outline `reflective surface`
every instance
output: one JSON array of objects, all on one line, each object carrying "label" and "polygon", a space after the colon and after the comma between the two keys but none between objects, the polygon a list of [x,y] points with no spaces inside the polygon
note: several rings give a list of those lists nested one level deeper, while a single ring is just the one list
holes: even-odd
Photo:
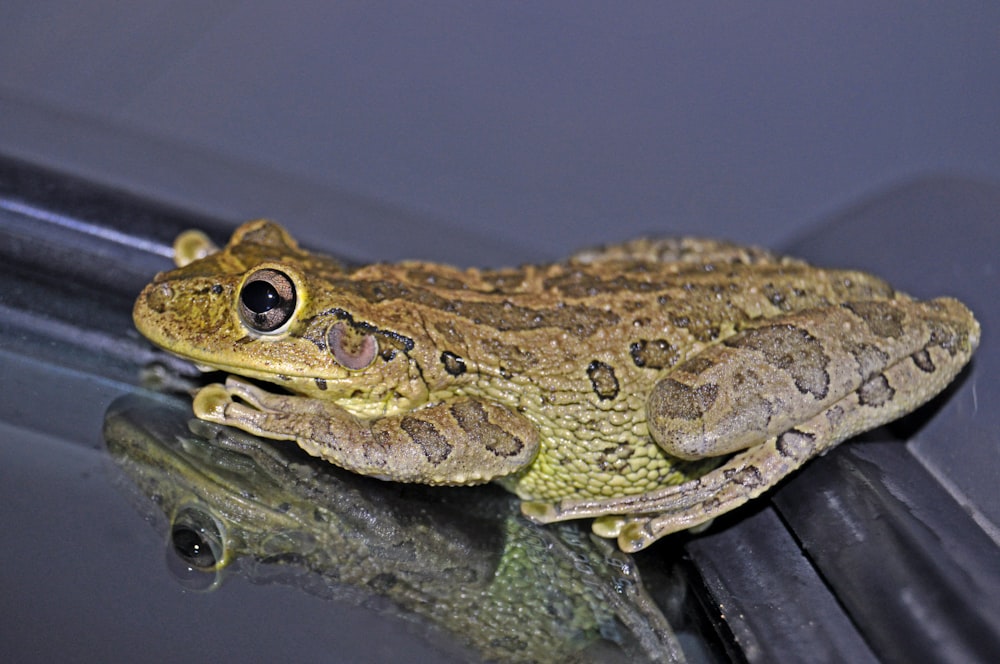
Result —
[{"label": "reflective surface", "polygon": [[[17,661],[72,658],[100,662],[142,655],[150,661],[305,658],[366,662],[429,658],[463,661],[484,652],[480,632],[413,608],[405,597],[363,592],[282,546],[314,542],[319,534],[304,522],[277,538],[225,549],[240,552],[227,572],[176,578],[177,565],[165,565],[170,532],[190,556],[221,555],[195,536],[224,522],[197,510],[183,510],[176,529],[168,525],[166,494],[143,493],[104,449],[105,414],[125,417],[119,397],[137,391],[141,366],[168,358],[150,352],[131,328],[128,312],[136,291],[165,261],[62,226],[48,234],[42,221],[9,212],[1,208],[0,356],[6,393],[0,403],[0,529],[5,557],[0,578],[4,653]],[[737,657],[762,662],[808,657],[861,661],[934,655],[943,660],[973,661],[1000,647],[1000,557],[996,537],[1000,505],[996,485],[1000,358],[995,341],[1000,315],[995,298],[1000,188],[964,181],[917,181],[859,205],[804,238],[792,249],[815,262],[873,269],[918,296],[946,292],[968,301],[984,325],[983,346],[955,388],[904,422],[818,459],[759,505],[720,520],[703,534],[672,537],[635,559],[660,612],[668,615],[690,660]],[[434,531],[419,558],[459,562],[482,580],[502,569],[508,525],[503,519],[454,520],[479,500],[502,506],[508,497],[489,488],[424,495],[412,488],[369,482],[349,489],[344,503],[324,497],[317,504],[348,505],[356,532],[393,541],[407,524]],[[134,222],[134,232],[152,242],[173,237],[179,226],[212,224],[117,195],[73,197],[89,189],[43,172],[24,180],[4,172],[0,200],[25,202],[109,229]],[[590,612],[589,627],[572,632],[573,647],[646,652],[650,633],[662,634],[656,614],[611,603]],[[250,467],[283,467],[275,458],[231,450],[218,458],[251,459]],[[555,583],[558,597],[596,607],[593,583],[582,594]],[[421,567],[392,573],[423,575],[429,588],[455,587]],[[389,494],[407,498],[376,519],[373,505]],[[601,582],[622,578],[620,569],[589,563]],[[153,415],[123,420],[138,433],[160,420]],[[263,509],[312,503],[303,497],[268,500]],[[226,465],[225,482],[248,468],[243,462]],[[183,422],[184,401],[164,404],[178,419]],[[389,579],[374,568],[355,577],[366,580]],[[242,519],[230,519],[236,532],[253,532]],[[680,557],[685,576],[678,577],[672,564]],[[276,493],[285,490],[272,479],[262,479]],[[159,374],[174,377],[183,366]]]},{"label": "reflective surface", "polygon": [[370,607],[381,616],[395,616],[410,623],[409,631],[449,651],[457,644],[469,649],[475,658],[502,661],[676,661],[681,655],[669,625],[646,591],[634,562],[576,524],[547,528],[530,524],[519,515],[515,499],[501,490],[438,490],[366,480],[340,471],[308,457],[293,446],[273,444],[233,430],[190,419],[188,403],[130,396],[116,400],[108,410],[104,426],[108,450],[141,511],[166,541],[167,566],[183,586],[193,590],[215,590],[226,576],[238,575],[256,584],[283,584],[340,604]]}]

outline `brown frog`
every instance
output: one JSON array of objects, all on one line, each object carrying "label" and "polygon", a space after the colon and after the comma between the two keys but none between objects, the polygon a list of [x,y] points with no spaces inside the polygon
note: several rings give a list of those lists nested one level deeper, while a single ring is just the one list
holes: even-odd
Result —
[{"label": "brown frog", "polygon": [[330,258],[302,250],[279,225],[257,220],[239,227],[226,247],[219,251],[200,233],[183,234],[176,244],[178,269],[158,275],[134,304],[137,329],[156,344],[203,367],[280,385],[292,394],[273,394],[237,377],[203,388],[193,401],[196,416],[272,439],[293,440],[308,452],[354,472],[390,480],[434,484],[473,484],[495,480],[521,497],[523,513],[541,522],[596,516],[594,531],[630,551],[641,549],[665,534],[701,524],[761,494],[803,463],[851,436],[909,413],[941,391],[968,361],[979,341],[979,325],[966,307],[952,298],[916,301],[866,273],[822,269],[762,250],[702,239],[639,240],[576,254],[563,262],[495,270],[462,269],[428,262],[381,263],[350,268]]}]

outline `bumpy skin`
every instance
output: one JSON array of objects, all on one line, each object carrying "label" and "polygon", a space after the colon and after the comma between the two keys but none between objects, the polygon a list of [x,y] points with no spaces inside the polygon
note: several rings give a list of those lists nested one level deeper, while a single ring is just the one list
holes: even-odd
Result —
[{"label": "bumpy skin", "polygon": [[[238,228],[227,247],[213,253],[184,235],[177,244],[204,257],[157,277],[139,296],[134,311],[136,325],[152,342],[202,365],[281,385],[295,396],[273,395],[236,378],[204,389],[194,401],[197,416],[275,439],[294,440],[309,452],[357,472],[386,479],[460,485],[496,479],[523,499],[525,513],[541,521],[596,516],[595,531],[634,551],[667,533],[706,521],[760,494],[807,460],[846,438],[910,412],[943,389],[967,362],[979,341],[979,325],[963,304],[948,298],[916,302],[870,274],[817,268],[754,249],[705,240],[641,240],[583,253],[561,263],[486,271],[415,262],[346,268],[333,260],[300,250],[280,226],[260,220]],[[272,286],[274,306],[260,304],[261,280]]]}]

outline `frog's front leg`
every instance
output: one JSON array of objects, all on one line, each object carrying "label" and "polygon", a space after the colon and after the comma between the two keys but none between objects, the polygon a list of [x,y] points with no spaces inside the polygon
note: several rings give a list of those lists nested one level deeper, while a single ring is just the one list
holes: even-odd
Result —
[{"label": "frog's front leg", "polygon": [[892,420],[918,407],[943,389],[966,363],[978,343],[979,327],[969,310],[951,298],[924,302],[901,300],[860,302],[805,311],[775,320],[759,321],[675,368],[656,385],[647,402],[647,417],[652,435],[669,454],[688,459],[739,452],[719,467],[697,479],[648,493],[617,498],[524,504],[526,513],[540,522],[594,516],[596,533],[617,538],[623,550],[639,550],[665,534],[703,523],[758,496],[808,460],[849,437]]},{"label": "frog's front leg", "polygon": [[365,421],[331,402],[305,397],[273,394],[230,376],[225,385],[212,384],[199,391],[193,405],[196,416],[202,419],[232,426],[266,438],[294,441],[306,451],[353,472],[394,481],[458,485],[483,483],[518,470],[532,461],[539,447],[537,429],[528,420],[499,404],[466,398],[429,405],[402,415]]}]

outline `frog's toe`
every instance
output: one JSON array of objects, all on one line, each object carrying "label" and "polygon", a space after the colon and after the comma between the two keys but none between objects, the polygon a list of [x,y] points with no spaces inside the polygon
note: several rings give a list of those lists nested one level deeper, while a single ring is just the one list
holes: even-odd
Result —
[{"label": "frog's toe", "polygon": [[233,376],[227,376],[224,388],[231,399],[235,397],[257,408],[263,408],[265,399],[270,394],[252,384]]},{"label": "frog's toe", "polygon": [[632,519],[625,523],[618,534],[617,539],[618,545],[621,550],[627,553],[633,553],[641,550],[653,543],[660,537],[649,530],[649,519]]},{"label": "frog's toe", "polygon": [[268,435],[267,431],[275,415],[269,412],[257,398],[259,390],[251,385],[237,381],[227,381],[226,385],[211,384],[201,389],[194,398],[192,408],[196,417],[206,421],[235,427],[257,435]]},{"label": "frog's toe", "polygon": [[521,511],[524,516],[537,523],[549,523],[558,519],[558,511],[554,503],[540,500],[525,500],[521,502]]},{"label": "frog's toe", "polygon": [[227,387],[218,383],[205,386],[195,395],[192,406],[195,416],[203,420],[223,424],[227,423],[227,408],[233,404]]},{"label": "frog's toe", "polygon": [[595,518],[592,523],[592,532],[600,537],[610,539],[618,538],[629,521],[628,517],[621,515],[608,515]]}]

